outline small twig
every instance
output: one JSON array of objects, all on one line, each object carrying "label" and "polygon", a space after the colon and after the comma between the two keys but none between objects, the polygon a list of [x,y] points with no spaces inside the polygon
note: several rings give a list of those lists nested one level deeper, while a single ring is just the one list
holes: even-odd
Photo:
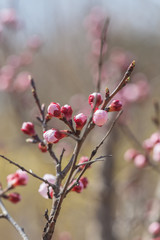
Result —
[{"label": "small twig", "polygon": [[0,155],[0,157],[4,159],[10,163],[11,164],[12,164],[21,169],[21,170],[26,172],[35,178],[40,179],[38,180],[42,181],[50,186],[54,189],[58,189],[57,188],[54,184],[52,184],[45,179],[42,178],[37,175],[30,170],[25,169],[24,167],[18,164],[13,161],[2,155]]},{"label": "small twig", "polygon": [[100,92],[101,76],[102,69],[103,63],[103,51],[104,45],[106,41],[106,36],[109,23],[109,19],[107,18],[104,24],[104,25],[101,36],[101,41],[100,52],[98,64],[98,77],[96,89],[96,92]]},{"label": "small twig", "polygon": [[16,222],[10,215],[6,209],[4,205],[1,200],[0,198],[0,207],[2,211],[2,215],[1,213],[0,218],[4,218],[9,221],[12,226],[16,229],[23,240],[29,240],[29,239],[25,233],[24,232],[24,231]]},{"label": "small twig", "polygon": [[52,144],[48,144],[48,151],[53,160],[55,160],[55,163],[58,164],[59,162],[59,161],[54,152],[52,149]]},{"label": "small twig", "polygon": [[118,85],[115,89],[107,98],[107,99],[104,100],[102,107],[102,109],[105,109],[106,106],[115,95],[125,86],[135,66],[135,61],[132,61],[132,62],[129,66],[122,79]]}]

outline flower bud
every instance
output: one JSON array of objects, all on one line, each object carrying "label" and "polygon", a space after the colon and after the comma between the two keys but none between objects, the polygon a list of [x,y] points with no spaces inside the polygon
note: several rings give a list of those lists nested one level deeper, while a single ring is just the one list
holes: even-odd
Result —
[{"label": "flower bud", "polygon": [[66,104],[67,105],[62,106],[61,109],[61,113],[63,114],[67,121],[68,121],[72,118],[72,114],[73,110],[72,110],[71,106],[70,106]]},{"label": "flower bud", "polygon": [[21,131],[30,136],[32,136],[36,135],[34,128],[34,124],[30,122],[24,122],[22,125]]},{"label": "flower bud", "polygon": [[138,154],[137,150],[133,149],[129,149],[125,152],[124,157],[124,159],[128,162],[133,161],[131,160],[135,160],[134,159]]},{"label": "flower bud", "polygon": [[[79,169],[81,170],[87,165],[82,163],[84,163],[89,161],[89,158],[86,156],[82,156],[79,161],[79,164],[83,164],[84,165],[79,166]],[[88,166],[90,167],[89,164]]]},{"label": "flower bud", "polygon": [[44,144],[40,142],[38,145],[38,147],[41,151],[42,152],[47,152],[47,146]]},{"label": "flower bud", "polygon": [[87,188],[88,183],[88,179],[85,177],[81,177],[80,180],[80,182],[82,182],[84,189]]},{"label": "flower bud", "polygon": [[107,109],[108,112],[120,111],[122,108],[122,103],[118,100],[113,100],[112,102]]},{"label": "flower bud", "polygon": [[102,95],[99,93],[95,92],[91,94],[90,93],[88,100],[88,101],[92,108],[94,107],[94,103],[96,108],[97,107],[102,104],[103,98],[102,100]]},{"label": "flower bud", "polygon": [[28,183],[28,174],[26,172],[19,169],[19,170],[16,171],[16,173],[11,174],[7,176],[7,181],[8,185],[13,187],[25,185]]},{"label": "flower bud", "polygon": [[61,139],[66,136],[67,136],[64,132],[66,131],[60,131],[56,129],[52,128],[53,129],[48,130],[43,133],[43,136],[47,143],[56,143]]},{"label": "flower bud", "polygon": [[148,231],[153,235],[155,235],[160,234],[160,223],[158,222],[152,222],[149,226]]},{"label": "flower bud", "polygon": [[7,199],[13,203],[19,203],[17,202],[21,201],[21,197],[19,193],[10,193],[9,195],[8,193]]},{"label": "flower bud", "polygon": [[50,103],[50,105],[48,107],[47,111],[50,116],[60,118],[61,116],[61,111],[60,104],[59,103],[55,103],[54,102]]},{"label": "flower bud", "polygon": [[85,125],[87,120],[87,116],[82,113],[79,114],[75,116],[74,115],[74,120],[76,124],[76,130],[81,130],[84,126]]},{"label": "flower bud", "polygon": [[[72,191],[74,191],[78,193],[81,193],[84,188],[84,186],[82,182],[80,180],[72,189]],[[76,180],[74,180],[73,182],[74,184]]]},{"label": "flower bud", "polygon": [[153,160],[157,162],[160,162],[160,143],[159,143],[155,144],[155,145],[153,149]]},{"label": "flower bud", "polygon": [[93,121],[97,126],[101,127],[102,126],[107,122],[108,118],[108,113],[104,110],[96,110],[93,116]]},{"label": "flower bud", "polygon": [[142,154],[138,154],[134,159],[134,163],[136,167],[141,168],[145,167],[147,163],[147,161],[146,157]]}]

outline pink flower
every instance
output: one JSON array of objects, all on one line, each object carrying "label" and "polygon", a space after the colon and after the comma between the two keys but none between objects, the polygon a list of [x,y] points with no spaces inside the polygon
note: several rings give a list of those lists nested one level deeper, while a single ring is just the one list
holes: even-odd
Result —
[{"label": "pink flower", "polygon": [[108,113],[104,110],[96,110],[93,116],[93,121],[97,126],[101,127],[102,126],[107,122],[108,118]]},{"label": "pink flower", "polygon": [[62,106],[61,109],[61,113],[63,114],[67,121],[69,121],[72,117],[73,110],[72,110],[71,106],[66,104],[67,105]]},{"label": "pink flower", "polygon": [[76,130],[81,130],[84,126],[85,125],[87,120],[87,116],[82,113],[79,114],[75,116],[74,115],[74,120],[76,124]]},{"label": "pink flower", "polygon": [[49,103],[51,104],[49,105],[47,110],[49,115],[53,117],[55,117],[60,118],[61,116],[61,108],[59,103],[57,103],[51,102],[53,103]]},{"label": "pink flower", "polygon": [[28,47],[32,50],[37,50],[41,47],[42,43],[42,42],[39,36],[38,35],[34,35],[29,39],[28,43]]},{"label": "pink flower", "polygon": [[[38,191],[41,195],[43,197],[47,199],[48,199],[48,192],[50,196],[52,199],[53,197],[53,189],[50,187],[47,186],[49,185],[43,182],[40,186]],[[54,184],[56,180],[56,177],[51,174],[45,174],[43,177],[43,179],[47,180],[49,183]]]},{"label": "pink flower", "polygon": [[40,142],[38,145],[38,147],[41,151],[42,152],[47,152],[47,146],[44,144]]},{"label": "pink flower", "polygon": [[16,173],[8,175],[7,177],[7,181],[8,185],[13,187],[18,186],[22,186],[27,184],[28,182],[28,176],[26,172],[19,169],[19,170],[16,171]]},{"label": "pink flower", "polygon": [[139,100],[140,94],[139,88],[136,84],[132,83],[130,83],[126,85],[122,90],[122,92],[121,92],[123,97],[125,101],[130,102],[134,102],[138,100]]},{"label": "pink flower", "polygon": [[24,122],[22,125],[21,131],[30,136],[34,136],[36,133],[35,134],[34,124],[30,122]]},{"label": "pink flower", "polygon": [[102,100],[102,95],[99,93],[93,92],[95,93],[90,94],[88,100],[88,101],[92,108],[94,107],[94,103],[96,107],[97,107],[102,104],[103,98]]},{"label": "pink flower", "polygon": [[145,140],[144,139],[143,146],[146,150],[151,151],[152,150],[154,145],[150,138]]},{"label": "pink flower", "polygon": [[153,144],[154,146],[155,144],[160,142],[160,133],[158,132],[156,132],[152,134],[150,138],[150,139]]},{"label": "pink flower", "polygon": [[130,161],[134,160],[134,159],[138,154],[137,150],[133,149],[129,149],[125,152],[124,157],[124,159],[129,162]]},{"label": "pink flower", "polygon": [[147,163],[147,161],[146,157],[142,154],[138,154],[134,159],[134,163],[136,167],[141,168],[145,167]]},{"label": "pink flower", "polygon": [[64,133],[66,131],[60,131],[56,129],[53,128],[53,129],[48,130],[44,132],[43,136],[47,143],[56,143],[61,139],[67,135]]},{"label": "pink flower", "polygon": [[82,182],[84,189],[87,188],[88,183],[88,179],[85,177],[81,177],[79,181],[80,182]]},{"label": "pink flower", "polygon": [[152,222],[149,226],[148,231],[153,235],[159,234],[160,232],[160,223],[158,222]]},{"label": "pink flower", "polygon": [[22,53],[20,57],[20,64],[21,66],[25,66],[31,64],[33,59],[33,55],[30,51],[26,51]]},{"label": "pink flower", "polygon": [[[80,182],[76,184],[72,189],[72,191],[74,191],[78,193],[81,193],[84,188],[84,186],[82,182],[83,181],[78,181]],[[77,181],[75,180],[71,183],[73,184]]]},{"label": "pink flower", "polygon": [[[80,164],[87,162],[88,162],[89,158],[86,156],[82,156],[79,161],[79,165]],[[82,170],[86,165],[85,164],[78,167],[80,168],[78,169]],[[89,164],[88,166],[90,167]]]},{"label": "pink flower", "polygon": [[10,193],[9,195],[8,193],[7,199],[13,203],[19,203],[17,202],[21,201],[21,197],[19,193]]},{"label": "pink flower", "polygon": [[25,71],[23,71],[19,73],[16,77],[13,85],[13,89],[18,92],[23,92],[29,87],[30,83],[30,73]]},{"label": "pink flower", "polygon": [[107,109],[108,112],[120,111],[122,108],[122,103],[118,100],[113,100]]},{"label": "pink flower", "polygon": [[0,18],[1,22],[7,26],[14,27],[16,27],[18,22],[15,10],[12,8],[6,8],[5,10],[5,8],[1,10],[0,14]]},{"label": "pink flower", "polygon": [[155,144],[155,145],[153,149],[153,160],[157,162],[160,162],[160,143],[159,143]]}]

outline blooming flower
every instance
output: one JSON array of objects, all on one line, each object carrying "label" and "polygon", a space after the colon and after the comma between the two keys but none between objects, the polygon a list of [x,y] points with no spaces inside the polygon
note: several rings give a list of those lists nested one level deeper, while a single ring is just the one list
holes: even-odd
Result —
[{"label": "blooming flower", "polygon": [[21,131],[30,136],[34,136],[36,134],[34,128],[34,124],[30,122],[24,122],[22,125]]},{"label": "blooming flower", "polygon": [[[40,186],[38,191],[41,195],[43,197],[47,199],[48,199],[48,193],[52,199],[53,197],[53,189],[50,187],[47,186],[49,185],[43,182]],[[54,184],[56,179],[56,177],[51,174],[45,174],[43,177],[43,179],[47,180],[49,183]]]},{"label": "blooming flower", "polygon": [[93,116],[93,122],[97,125],[101,127],[102,126],[107,122],[108,118],[108,113],[104,110],[96,110]]},{"label": "blooming flower", "polygon": [[23,171],[20,169],[16,171],[16,173],[11,174],[7,176],[7,181],[8,185],[13,187],[18,186],[26,185],[28,182],[28,174],[24,171]]},{"label": "blooming flower", "polygon": [[74,120],[76,124],[76,130],[81,130],[84,126],[85,125],[87,120],[87,116],[82,113],[79,114],[75,116],[74,115]]}]

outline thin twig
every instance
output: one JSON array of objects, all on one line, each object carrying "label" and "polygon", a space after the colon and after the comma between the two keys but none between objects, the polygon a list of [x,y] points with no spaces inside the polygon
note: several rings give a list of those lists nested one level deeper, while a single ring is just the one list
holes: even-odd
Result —
[{"label": "thin twig", "polygon": [[2,219],[2,217],[9,221],[12,226],[16,229],[23,240],[29,240],[29,239],[22,228],[16,223],[16,222],[10,215],[6,209],[4,205],[1,200],[0,198],[0,207],[2,211],[2,214],[0,215],[1,217]]},{"label": "thin twig", "polygon": [[54,189],[56,189],[56,186],[53,184],[52,184],[45,179],[42,178],[37,175],[30,170],[25,169],[24,167],[18,164],[13,161],[2,155],[0,155],[0,157],[4,159],[10,163],[11,164],[12,164],[21,169],[21,170],[26,172],[35,178],[40,179],[38,180],[42,181],[50,186]]},{"label": "thin twig", "polygon": [[96,89],[96,92],[100,92],[101,76],[102,69],[103,63],[103,51],[104,45],[106,41],[106,36],[109,23],[109,18],[107,18],[104,24],[101,36],[101,41],[100,52],[98,64],[98,77]]}]

